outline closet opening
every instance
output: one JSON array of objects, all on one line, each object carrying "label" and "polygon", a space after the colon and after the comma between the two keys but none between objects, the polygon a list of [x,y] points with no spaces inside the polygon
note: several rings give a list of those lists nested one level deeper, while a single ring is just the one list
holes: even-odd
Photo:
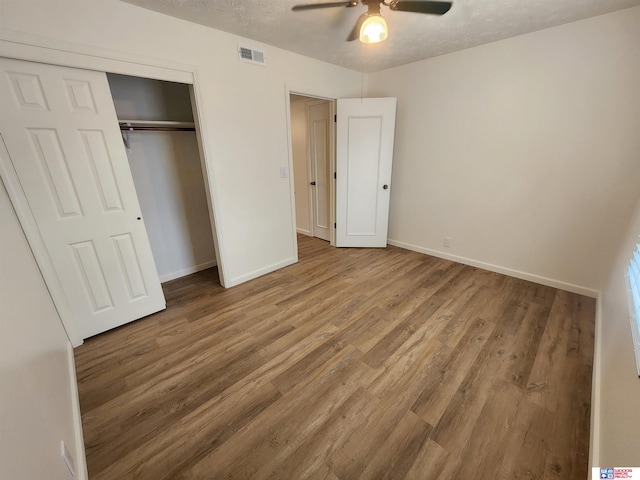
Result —
[{"label": "closet opening", "polygon": [[289,107],[291,142],[296,218],[296,230],[299,235],[306,235],[324,240],[335,245],[335,177],[335,125],[334,121],[335,107],[333,100],[290,92],[289,97]]},{"label": "closet opening", "polygon": [[219,279],[211,218],[210,206],[205,185],[205,179],[196,129],[189,85],[178,83],[117,74],[106,73],[127,153],[128,159],[153,256],[161,283],[209,269],[208,275],[219,284]]}]

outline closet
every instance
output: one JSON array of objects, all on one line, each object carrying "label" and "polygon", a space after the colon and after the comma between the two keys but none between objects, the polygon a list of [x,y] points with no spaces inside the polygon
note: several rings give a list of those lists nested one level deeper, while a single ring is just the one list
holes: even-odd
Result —
[{"label": "closet", "polygon": [[166,304],[160,283],[214,266],[216,255],[199,145],[194,122],[189,85],[118,75],[109,75],[105,72],[0,58],[0,133],[0,173],[69,336],[75,346],[85,339],[164,309]]},{"label": "closet", "polygon": [[214,266],[216,261],[212,232],[200,156],[196,137],[189,85],[114,74],[106,74],[124,141],[135,187],[160,281],[164,282]]}]

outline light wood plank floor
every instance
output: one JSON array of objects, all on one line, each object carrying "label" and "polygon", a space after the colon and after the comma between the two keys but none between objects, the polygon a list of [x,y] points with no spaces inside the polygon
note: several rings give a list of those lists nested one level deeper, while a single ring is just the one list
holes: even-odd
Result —
[{"label": "light wood plank floor", "polygon": [[91,339],[75,351],[88,466],[91,480],[160,479],[387,479],[587,479],[591,381],[595,308],[593,299],[393,247],[385,249],[334,249],[324,241],[300,236],[300,263],[226,291],[219,286],[215,269],[166,283],[167,310]]}]

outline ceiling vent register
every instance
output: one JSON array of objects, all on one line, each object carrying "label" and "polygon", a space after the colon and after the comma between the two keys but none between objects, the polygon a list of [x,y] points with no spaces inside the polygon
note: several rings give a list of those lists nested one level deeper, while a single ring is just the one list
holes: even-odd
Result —
[{"label": "ceiling vent register", "polygon": [[264,52],[239,45],[238,48],[238,52],[239,60],[243,62],[250,63],[255,65],[266,66],[266,58]]}]

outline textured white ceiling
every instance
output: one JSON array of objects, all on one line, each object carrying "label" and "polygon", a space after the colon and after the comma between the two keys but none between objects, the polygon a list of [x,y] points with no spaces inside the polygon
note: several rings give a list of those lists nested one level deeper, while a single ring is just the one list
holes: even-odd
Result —
[{"label": "textured white ceiling", "polygon": [[350,8],[341,7],[292,13],[291,8],[295,4],[316,3],[329,0],[121,0],[145,8],[238,35],[324,61],[359,71],[373,72],[554,26],[638,5],[640,0],[453,0],[453,8],[442,17],[429,15],[392,11],[382,5],[382,14],[389,26],[389,38],[380,44],[363,46],[359,41],[347,42],[346,39],[359,16],[367,10],[365,6]]}]

